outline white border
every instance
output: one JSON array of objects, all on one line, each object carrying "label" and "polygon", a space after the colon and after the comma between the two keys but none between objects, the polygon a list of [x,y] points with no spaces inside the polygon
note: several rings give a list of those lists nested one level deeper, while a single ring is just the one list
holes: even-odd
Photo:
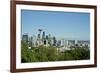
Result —
[{"label": "white border", "polygon": [[[78,8],[61,7],[57,7],[43,6],[28,5],[16,5],[16,67],[17,69],[28,68],[33,68],[46,67],[61,66],[68,66],[79,65],[94,64],[94,10],[92,9]],[[74,61],[65,61],[57,62],[59,61],[55,62],[41,62],[35,63],[37,62],[33,63],[21,63],[21,47],[20,49],[21,45],[21,34],[20,36],[21,32],[21,9],[34,10],[44,10],[48,11],[46,10],[51,11],[58,11],[73,12],[79,12],[90,13],[90,34],[91,32],[90,37],[90,60],[81,60],[79,61],[80,60]]]}]

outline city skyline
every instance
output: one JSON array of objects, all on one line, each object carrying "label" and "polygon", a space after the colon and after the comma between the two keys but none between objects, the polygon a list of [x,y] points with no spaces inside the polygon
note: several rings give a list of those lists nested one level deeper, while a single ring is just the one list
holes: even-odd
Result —
[{"label": "city skyline", "polygon": [[58,38],[75,39],[85,40],[89,40],[90,38],[90,15],[89,13],[71,12],[64,12],[48,11],[28,10],[23,10],[21,11],[22,19],[22,34],[27,33],[30,35],[37,35],[38,33],[38,29],[43,29],[43,31],[45,31],[47,35],[50,34],[53,36],[56,36]]}]

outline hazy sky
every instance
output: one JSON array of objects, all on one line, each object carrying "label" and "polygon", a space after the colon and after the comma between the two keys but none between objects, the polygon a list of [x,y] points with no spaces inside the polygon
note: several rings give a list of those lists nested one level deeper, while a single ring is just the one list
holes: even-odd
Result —
[{"label": "hazy sky", "polygon": [[49,11],[45,11],[29,10],[23,10],[21,11],[22,21],[21,19],[22,27],[22,34],[27,33],[30,35],[36,35],[37,37],[38,29],[40,29],[40,28],[44,30],[47,35],[50,34],[53,36],[57,37],[58,38],[74,39],[76,39],[89,40],[90,38],[90,15],[89,13],[71,12],[63,12]]}]

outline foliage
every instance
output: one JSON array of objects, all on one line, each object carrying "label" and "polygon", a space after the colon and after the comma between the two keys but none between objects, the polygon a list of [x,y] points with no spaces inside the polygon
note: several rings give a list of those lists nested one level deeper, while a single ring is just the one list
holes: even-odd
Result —
[{"label": "foliage", "polygon": [[37,47],[31,47],[31,49],[28,48],[28,43],[26,42],[20,42],[22,43],[21,46],[21,61],[24,62],[40,62],[55,61],[62,61],[67,60],[65,61],[70,60],[79,60],[90,59],[90,50],[89,49],[87,50],[83,48],[79,48],[79,47],[74,49],[68,50],[64,51],[66,52],[60,52],[59,49],[58,51],[56,47],[51,46],[47,47],[42,45]]}]

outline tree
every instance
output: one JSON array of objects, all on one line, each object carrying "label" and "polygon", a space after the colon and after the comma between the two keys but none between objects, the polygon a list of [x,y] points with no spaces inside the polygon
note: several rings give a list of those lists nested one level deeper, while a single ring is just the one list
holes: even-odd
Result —
[{"label": "tree", "polygon": [[87,50],[86,48],[82,47],[75,47],[75,49],[67,50],[63,52],[59,52],[61,51],[57,50],[57,47],[49,46],[47,47],[42,45],[37,47],[31,47],[31,49],[28,49],[28,45],[29,46],[27,42],[22,41],[21,44],[22,42],[21,47],[21,62],[40,62],[55,61],[62,61],[67,60],[65,61],[70,60],[79,60],[90,59],[90,50],[89,49]]}]

